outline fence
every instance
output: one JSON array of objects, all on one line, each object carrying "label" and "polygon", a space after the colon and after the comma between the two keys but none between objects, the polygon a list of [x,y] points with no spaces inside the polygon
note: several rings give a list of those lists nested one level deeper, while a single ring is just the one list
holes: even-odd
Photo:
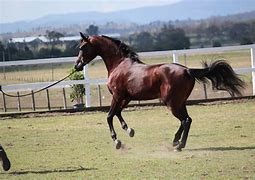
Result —
[{"label": "fence", "polygon": [[[151,57],[150,58],[161,56],[173,56],[173,63],[179,63],[179,55],[193,55],[202,54],[221,53],[230,51],[245,50],[249,49],[250,51],[251,63],[251,67],[242,68],[234,69],[238,73],[252,73],[252,95],[255,95],[255,44],[250,45],[236,46],[221,47],[213,48],[191,49],[187,50],[162,51],[146,52],[138,53],[141,58]],[[88,73],[89,69],[87,64],[84,69],[84,80],[78,80],[64,81],[50,88],[57,89],[62,88],[63,100],[63,106],[65,110],[67,108],[65,88],[67,88],[75,84],[85,84],[86,95],[85,99],[86,101],[85,103],[86,107],[91,107],[91,85],[97,85],[98,89],[98,93],[100,105],[101,105],[101,97],[100,85],[104,85],[107,83],[107,79],[90,79]],[[1,62],[0,65],[3,69],[3,73],[5,73],[4,68],[8,67],[17,66],[35,65],[65,63],[73,63],[76,57],[69,57],[67,58],[40,59],[35,60],[15,61],[5,62]],[[3,85],[2,90],[6,92],[16,92],[18,96],[20,92],[25,91],[32,91],[32,109],[36,111],[35,105],[35,101],[33,93],[36,90],[47,86],[54,82],[38,82],[36,83],[30,83],[7,85]],[[46,91],[47,95],[47,103],[49,111],[51,109],[49,91]],[[3,94],[3,110],[7,112],[5,96]],[[17,108],[20,112],[21,109],[20,104],[20,97],[17,98]],[[98,56],[96,59],[100,59]]]}]

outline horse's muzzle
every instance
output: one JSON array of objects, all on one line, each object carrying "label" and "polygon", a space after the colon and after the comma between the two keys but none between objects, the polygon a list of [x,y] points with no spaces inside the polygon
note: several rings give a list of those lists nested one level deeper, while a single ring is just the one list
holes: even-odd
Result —
[{"label": "horse's muzzle", "polygon": [[79,64],[75,64],[74,69],[77,71],[82,71],[84,66],[85,66],[85,63],[77,63]]}]

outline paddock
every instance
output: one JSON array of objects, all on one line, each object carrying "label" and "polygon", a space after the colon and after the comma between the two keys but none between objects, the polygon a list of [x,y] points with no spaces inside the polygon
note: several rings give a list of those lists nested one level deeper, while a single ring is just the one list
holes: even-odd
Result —
[{"label": "paddock", "polygon": [[188,106],[188,110],[193,120],[187,146],[182,152],[174,152],[171,145],[174,134],[179,125],[179,121],[172,116],[163,106],[155,107],[150,106],[146,107],[129,108],[122,112],[128,124],[134,128],[136,132],[135,137],[131,138],[121,128],[118,121],[114,119],[116,130],[124,145],[119,151],[115,149],[109,135],[105,112],[97,112],[38,114],[31,114],[15,117],[0,117],[1,144],[5,147],[13,166],[8,172],[0,171],[0,179],[74,179],[78,178],[87,179],[208,179],[255,179],[255,123],[254,119],[255,107],[255,99],[250,100],[239,100],[209,104],[203,104]]}]

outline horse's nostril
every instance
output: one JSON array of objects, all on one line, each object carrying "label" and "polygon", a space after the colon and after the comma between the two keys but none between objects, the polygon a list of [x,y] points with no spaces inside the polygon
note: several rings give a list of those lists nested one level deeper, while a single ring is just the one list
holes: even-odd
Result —
[{"label": "horse's nostril", "polygon": [[78,71],[82,71],[83,69],[84,64],[82,63],[77,63],[79,64],[75,64],[74,69]]}]

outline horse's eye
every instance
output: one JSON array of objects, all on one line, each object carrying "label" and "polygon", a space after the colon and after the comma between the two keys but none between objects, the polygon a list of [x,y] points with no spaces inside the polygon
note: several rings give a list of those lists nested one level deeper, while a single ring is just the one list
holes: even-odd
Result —
[{"label": "horse's eye", "polygon": [[86,46],[86,44],[84,44],[78,48],[81,50],[84,50]]}]

